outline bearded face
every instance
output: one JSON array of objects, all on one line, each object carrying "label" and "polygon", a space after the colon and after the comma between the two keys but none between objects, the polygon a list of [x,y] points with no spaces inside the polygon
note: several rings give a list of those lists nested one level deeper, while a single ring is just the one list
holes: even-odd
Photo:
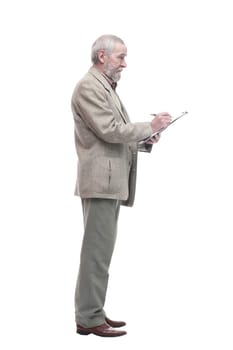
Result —
[{"label": "bearded face", "polygon": [[104,66],[104,70],[103,70],[106,75],[115,82],[119,81],[121,77],[121,73],[123,69],[127,66],[125,60],[125,58],[127,54],[127,49],[124,44],[118,43],[117,43],[115,48],[111,54],[106,54],[105,52]]},{"label": "bearded face", "polygon": [[121,77],[121,73],[122,69],[114,67],[110,62],[108,64],[107,62],[104,70],[104,73],[112,80],[115,82],[118,82],[119,81]]}]

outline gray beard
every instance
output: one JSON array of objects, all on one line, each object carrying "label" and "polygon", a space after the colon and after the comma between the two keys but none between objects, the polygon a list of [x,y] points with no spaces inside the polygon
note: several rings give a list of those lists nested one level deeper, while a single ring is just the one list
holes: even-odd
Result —
[{"label": "gray beard", "polygon": [[121,76],[121,72],[116,72],[112,69],[107,67],[106,68],[104,72],[112,81],[117,82],[120,80]]}]

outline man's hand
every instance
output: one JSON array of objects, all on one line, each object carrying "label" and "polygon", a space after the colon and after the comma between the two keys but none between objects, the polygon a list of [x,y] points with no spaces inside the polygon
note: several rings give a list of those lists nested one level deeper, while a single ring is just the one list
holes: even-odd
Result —
[{"label": "man's hand", "polygon": [[151,138],[151,139],[146,142],[146,144],[152,144],[157,143],[160,139],[161,135],[160,134],[156,134],[156,135]]},{"label": "man's hand", "polygon": [[152,121],[151,122],[151,126],[153,130],[153,132],[156,132],[160,130],[160,129],[164,129],[170,124],[172,120],[170,114],[166,112],[162,112],[157,114],[156,115]]}]

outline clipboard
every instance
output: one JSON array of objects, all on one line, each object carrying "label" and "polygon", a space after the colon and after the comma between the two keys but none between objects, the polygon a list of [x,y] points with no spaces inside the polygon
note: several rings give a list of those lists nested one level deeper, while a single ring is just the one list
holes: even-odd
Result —
[{"label": "clipboard", "polygon": [[[139,144],[143,144],[145,143],[158,134],[159,134],[165,130],[172,124],[179,119],[188,113],[189,112],[185,111],[183,112],[177,117],[173,118],[171,122],[169,123],[167,127],[163,128],[160,129],[145,139],[141,141],[139,141]],[[151,114],[155,116],[157,115],[153,114]]]}]

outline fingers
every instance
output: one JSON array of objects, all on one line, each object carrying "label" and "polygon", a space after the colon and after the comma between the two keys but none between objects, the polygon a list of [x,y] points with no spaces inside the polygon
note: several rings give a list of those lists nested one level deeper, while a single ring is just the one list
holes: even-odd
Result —
[{"label": "fingers", "polygon": [[156,116],[160,116],[159,115],[163,116],[167,116],[171,117],[169,113],[167,112],[163,112],[156,114]]},{"label": "fingers", "polygon": [[159,131],[161,129],[165,128],[170,124],[172,120],[170,114],[166,112],[160,112],[162,113],[158,113],[151,122],[151,125],[154,132]]},{"label": "fingers", "polygon": [[155,142],[158,142],[160,139],[161,135],[159,134],[155,135],[154,138]]},{"label": "fingers", "polygon": [[156,134],[156,135],[151,138],[151,139],[147,141],[147,144],[152,144],[157,143],[160,139],[161,135],[160,134]]}]

